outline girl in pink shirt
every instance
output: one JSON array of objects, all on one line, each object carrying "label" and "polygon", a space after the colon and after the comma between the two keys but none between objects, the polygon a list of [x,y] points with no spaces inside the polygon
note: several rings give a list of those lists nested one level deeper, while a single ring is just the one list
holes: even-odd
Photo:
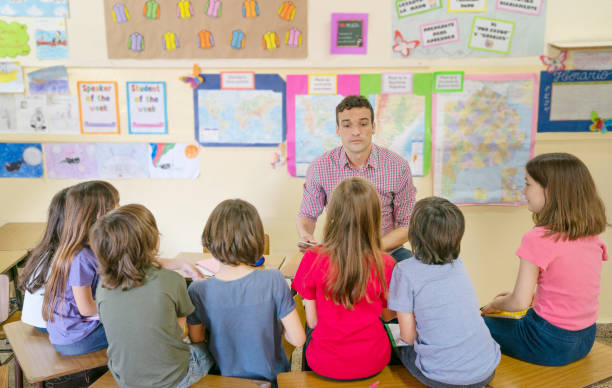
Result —
[{"label": "girl in pink shirt", "polygon": [[334,190],[328,207],[323,244],[307,250],[300,264],[292,286],[303,297],[307,324],[311,331],[305,350],[307,364],[315,372],[331,379],[348,380],[367,378],[377,374],[390,362],[391,346],[380,317],[387,320],[392,318],[393,313],[387,310],[387,291],[395,261],[381,250],[380,229],[381,216],[380,205],[377,192],[373,185],[364,179],[354,177],[342,181]]},{"label": "girl in pink shirt", "polygon": [[604,204],[598,195],[592,178],[585,164],[574,156],[566,153],[551,153],[537,156],[526,164],[526,185],[523,191],[536,226],[524,235],[520,246],[516,253],[520,259],[519,273],[513,291],[501,293],[482,309],[483,314],[492,313],[499,310],[522,311],[532,304],[533,308],[520,320],[484,317],[494,339],[500,344],[502,353],[535,364],[555,366],[564,365],[585,357],[592,347],[595,337],[602,262],[608,259],[605,245],[599,236],[605,229],[607,223]]}]

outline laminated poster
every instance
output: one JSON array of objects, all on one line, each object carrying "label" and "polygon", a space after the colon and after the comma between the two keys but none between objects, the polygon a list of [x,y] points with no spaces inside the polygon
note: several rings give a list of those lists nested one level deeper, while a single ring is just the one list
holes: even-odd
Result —
[{"label": "laminated poster", "polygon": [[118,107],[117,82],[92,82],[78,81],[77,87],[79,98],[79,102],[81,125],[81,133],[86,134],[118,134],[120,130],[119,127],[119,112]]}]

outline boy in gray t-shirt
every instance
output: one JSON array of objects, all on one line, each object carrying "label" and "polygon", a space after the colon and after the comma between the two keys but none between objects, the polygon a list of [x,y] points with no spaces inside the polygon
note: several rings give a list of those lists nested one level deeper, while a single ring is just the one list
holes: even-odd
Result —
[{"label": "boy in gray t-shirt", "polygon": [[462,261],[458,258],[461,240],[464,230],[464,218],[459,209],[447,200],[434,196],[419,201],[415,205],[410,224],[409,239],[415,256],[397,264],[393,272],[389,290],[388,308],[397,312],[402,339],[413,346],[400,347],[402,364],[419,380],[430,387],[483,387],[491,381],[501,356],[499,346],[492,338],[480,314],[474,288]]}]

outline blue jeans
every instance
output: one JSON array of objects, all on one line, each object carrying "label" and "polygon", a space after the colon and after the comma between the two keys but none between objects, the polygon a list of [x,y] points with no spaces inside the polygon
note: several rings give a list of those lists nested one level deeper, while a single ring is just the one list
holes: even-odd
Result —
[{"label": "blue jeans", "polygon": [[190,351],[189,368],[185,377],[178,383],[177,388],[186,388],[194,384],[207,374],[213,363],[213,359],[208,352],[205,343],[198,343],[194,344],[189,344]]},{"label": "blue jeans", "polygon": [[394,251],[390,254],[396,262],[397,263],[398,263],[413,256],[412,252],[409,250],[403,247],[399,247]]},{"label": "blue jeans", "polygon": [[582,330],[572,331],[563,329],[551,324],[537,314],[531,308],[524,317],[520,320],[488,317],[483,317],[485,322],[489,329],[494,340],[499,343],[503,354],[531,363],[548,366],[562,366],[583,358],[588,354],[594,343],[596,332],[596,325],[594,324]]},{"label": "blue jeans", "polygon": [[60,345],[52,344],[58,352],[64,355],[78,355],[92,352],[106,348],[108,345],[106,336],[103,325],[101,323],[96,329],[84,338],[72,344],[64,345]]},{"label": "blue jeans", "polygon": [[400,351],[400,357],[403,365],[415,378],[428,387],[437,388],[479,388],[484,387],[494,378],[495,371],[483,381],[467,385],[457,385],[440,382],[430,379],[424,375],[416,365],[416,353],[414,350],[414,346],[403,346],[398,348]]}]

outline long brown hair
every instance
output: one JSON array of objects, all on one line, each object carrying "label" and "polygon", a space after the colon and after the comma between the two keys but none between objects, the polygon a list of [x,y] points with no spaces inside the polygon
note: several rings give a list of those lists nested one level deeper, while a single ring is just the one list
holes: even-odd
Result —
[{"label": "long brown hair", "polygon": [[98,270],[101,275],[101,285],[106,288],[113,289],[120,287],[124,291],[141,285],[145,282],[147,269],[152,267],[159,268],[160,266],[156,259],[158,251],[159,239],[159,233],[154,216],[146,207],[138,204],[129,204],[112,211],[99,218],[93,226],[89,234],[90,245],[100,265]]},{"label": "long brown hair", "polygon": [[98,218],[114,208],[118,204],[119,198],[117,190],[109,183],[102,181],[88,181],[76,185],[70,188],[66,194],[66,199],[64,223],[60,236],[60,241],[51,266],[51,271],[45,289],[42,316],[47,321],[52,321],[52,314],[57,304],[61,313],[65,297],[65,289],[72,262],[76,254],[82,249],[88,246],[88,234],[92,226]]},{"label": "long brown hair", "polygon": [[252,204],[240,199],[229,199],[218,204],[209,217],[202,234],[202,244],[221,262],[234,266],[241,264],[254,265],[259,258],[263,255],[265,242],[263,225],[257,210]]},{"label": "long brown hair", "polygon": [[326,296],[347,309],[353,309],[355,303],[367,296],[367,286],[372,274],[377,282],[380,292],[387,294],[387,286],[382,255],[380,238],[381,206],[377,192],[373,185],[364,179],[355,177],[342,181],[333,192],[327,210],[327,220],[325,225],[322,252],[330,258],[329,272],[326,284]]},{"label": "long brown hair", "polygon": [[579,238],[601,234],[605,229],[607,223],[604,204],[597,192],[593,179],[586,165],[579,158],[567,153],[547,153],[535,157],[526,164],[526,172],[545,190],[545,204],[539,212],[533,214],[533,219],[536,226],[546,226],[550,231],[549,235],[557,235],[557,239],[575,240]]},{"label": "long brown hair", "polygon": [[49,206],[46,228],[42,239],[32,251],[28,255],[26,265],[19,279],[19,286],[21,290],[26,290],[32,294],[45,284],[53,256],[58,246],[60,235],[64,222],[64,215],[66,194],[69,188],[68,187],[61,190],[54,195]]}]

